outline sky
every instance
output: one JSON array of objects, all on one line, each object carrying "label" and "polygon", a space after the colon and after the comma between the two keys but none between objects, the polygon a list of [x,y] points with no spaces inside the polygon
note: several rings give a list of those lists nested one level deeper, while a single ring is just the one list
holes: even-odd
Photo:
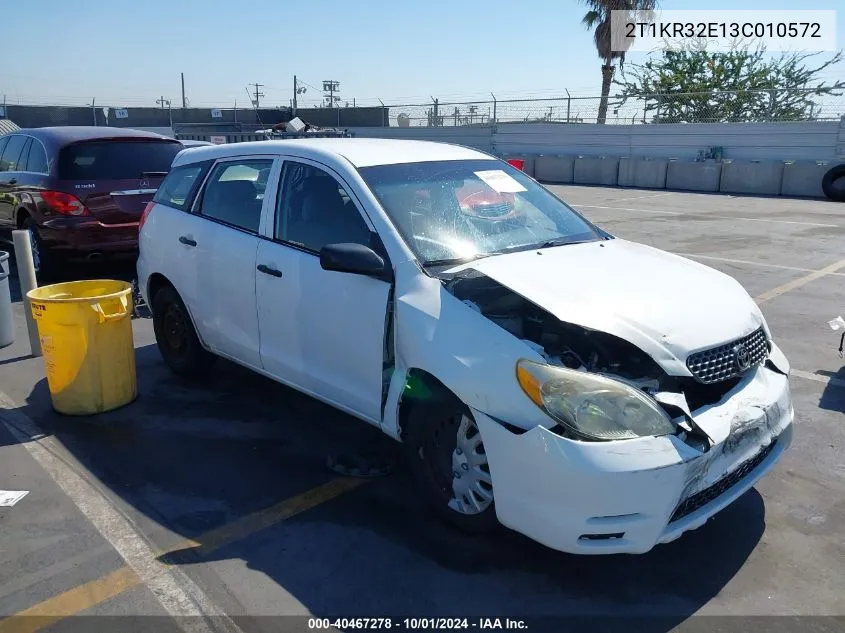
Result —
[{"label": "sky", "polygon": [[[587,9],[580,0],[357,0],[245,0],[1,0],[5,24],[30,27],[3,29],[4,58],[0,66],[0,102],[81,105],[92,103],[114,107],[151,105],[163,96],[177,106],[181,101],[180,73],[184,73],[189,105],[204,107],[248,106],[247,83],[262,83],[262,106],[290,105],[294,74],[306,86],[299,105],[319,104],[323,79],[339,81],[341,100],[363,105],[424,103],[435,97],[441,101],[501,98],[524,98],[599,94],[600,66],[590,34],[579,21]],[[705,4],[707,9],[796,9],[795,0],[713,0]],[[800,9],[840,9],[837,22],[837,46],[845,49],[845,13],[839,0],[802,0]],[[661,0],[661,9],[703,9],[700,0]],[[845,79],[845,62],[825,71],[828,79]],[[630,54],[628,62],[643,61],[645,53]]]}]

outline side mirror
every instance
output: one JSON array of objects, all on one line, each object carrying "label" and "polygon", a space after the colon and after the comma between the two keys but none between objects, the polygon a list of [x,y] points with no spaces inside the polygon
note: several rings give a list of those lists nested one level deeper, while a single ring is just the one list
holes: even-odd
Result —
[{"label": "side mirror", "polygon": [[327,244],[320,250],[320,263],[322,268],[326,270],[378,277],[385,276],[385,261],[374,251],[366,246],[354,243]]}]

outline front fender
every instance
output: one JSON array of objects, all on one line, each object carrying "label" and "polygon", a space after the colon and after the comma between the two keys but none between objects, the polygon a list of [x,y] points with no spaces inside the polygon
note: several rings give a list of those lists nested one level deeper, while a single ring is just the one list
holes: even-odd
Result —
[{"label": "front fender", "polygon": [[521,357],[544,362],[538,353],[506,331],[450,294],[438,280],[422,274],[412,261],[397,267],[395,309],[395,366],[388,393],[382,425],[384,432],[398,439],[400,434],[397,413],[409,370],[420,369],[432,374],[468,406],[519,427],[529,429],[550,420],[524,393],[516,380],[516,363]]}]

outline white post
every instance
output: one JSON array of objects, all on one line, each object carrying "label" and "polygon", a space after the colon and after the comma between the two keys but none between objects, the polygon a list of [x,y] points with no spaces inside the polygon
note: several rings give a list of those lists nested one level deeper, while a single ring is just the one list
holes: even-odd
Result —
[{"label": "white post", "polygon": [[20,287],[23,300],[26,321],[32,356],[42,356],[40,341],[36,324],[33,319],[31,306],[27,297],[28,292],[38,286],[32,255],[29,230],[16,230],[12,232],[16,263]]}]

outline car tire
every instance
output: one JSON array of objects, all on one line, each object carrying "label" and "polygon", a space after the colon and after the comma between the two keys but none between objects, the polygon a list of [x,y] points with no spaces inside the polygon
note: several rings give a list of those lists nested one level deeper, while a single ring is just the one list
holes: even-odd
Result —
[{"label": "car tire", "polygon": [[845,164],[841,164],[830,169],[824,176],[822,180],[822,188],[825,195],[832,200],[841,202],[845,202]]},{"label": "car tire", "polygon": [[[439,517],[470,534],[486,533],[498,527],[493,498],[492,483],[480,434],[468,408],[454,398],[448,397],[443,401],[432,403],[415,403],[408,416],[403,442],[405,456],[411,474],[426,502]],[[463,499],[458,493],[461,478],[465,481]],[[468,442],[476,445],[473,456],[468,450]]]},{"label": "car tire", "polygon": [[198,337],[187,308],[174,288],[165,286],[158,290],[153,298],[152,311],[154,332],[158,348],[165,362],[175,374],[187,378],[195,378],[206,374],[217,357],[204,349]]},{"label": "car tire", "polygon": [[33,218],[27,217],[22,224],[22,229],[29,232],[30,242],[32,254],[33,264],[38,282],[42,283],[54,280],[57,270],[55,255],[46,248],[40,236],[38,224]]}]

